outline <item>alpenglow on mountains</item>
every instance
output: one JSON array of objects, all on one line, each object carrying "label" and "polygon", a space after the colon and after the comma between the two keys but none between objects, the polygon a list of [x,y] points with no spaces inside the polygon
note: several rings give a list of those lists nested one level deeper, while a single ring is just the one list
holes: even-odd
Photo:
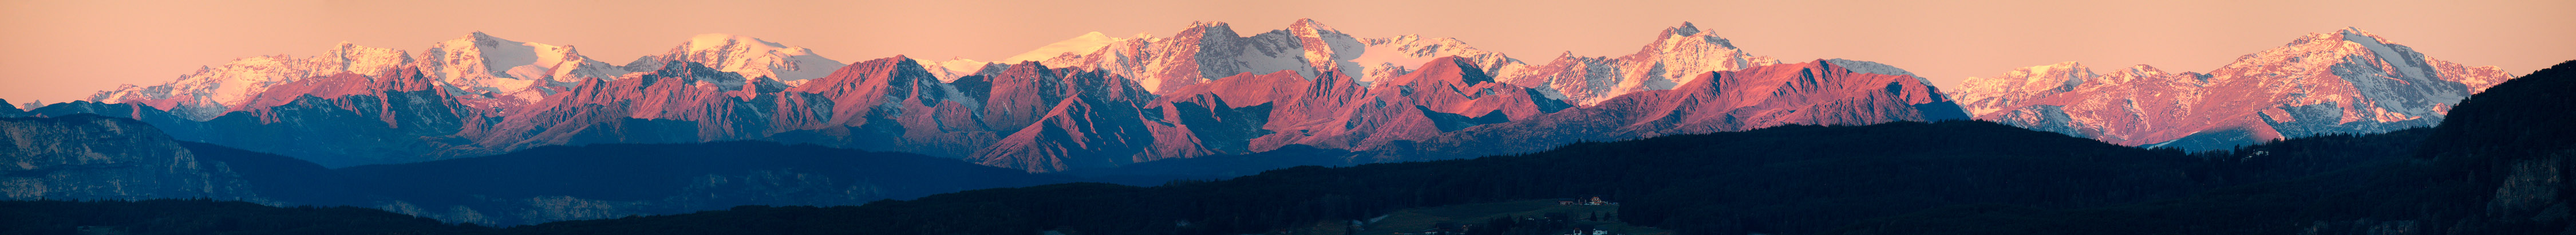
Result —
[{"label": "alpenglow on mountains", "polygon": [[2209,72],[2167,72],[2145,64],[2099,72],[2077,61],[2017,69],[1998,77],[1970,78],[1956,96],[1978,119],[2096,139],[2123,145],[2167,146],[2195,150],[2221,149],[2279,139],[2340,133],[2375,133],[2438,124],[2451,107],[2473,94],[2512,78],[2496,66],[2470,67],[2433,58],[2380,36],[2356,29],[2302,36],[2280,47],[2245,55],[2233,62]]},{"label": "alpenglow on mountains", "polygon": [[[1094,33],[1043,47],[1005,62],[920,61],[900,55],[845,64],[799,47],[742,36],[713,34],[693,38],[667,52],[617,66],[582,56],[570,46],[510,41],[479,33],[437,44],[416,56],[410,51],[343,44],[316,57],[258,56],[207,69],[166,84],[116,88],[86,100],[33,109],[39,116],[90,113],[143,120],[178,138],[291,156],[331,167],[414,162],[487,155],[542,146],[606,143],[682,143],[759,140],[923,154],[1036,172],[1101,168],[1168,159],[1261,152],[1298,145],[1360,152],[1362,162],[1440,159],[1526,152],[1571,143],[1751,129],[1789,124],[1844,125],[1979,118],[2007,120],[2000,110],[2030,110],[2031,122],[2003,122],[2051,131],[2050,120],[2085,120],[2035,107],[2095,107],[2037,102],[2088,97],[2174,103],[2177,96],[2022,91],[1980,86],[1954,97],[1908,71],[1875,62],[1838,59],[1783,61],[1747,53],[1728,40],[1686,23],[1659,31],[1636,53],[1611,57],[1558,56],[1543,64],[1471,47],[1462,40],[1405,35],[1371,38],[1352,36],[1311,20],[1298,20],[1281,29],[1245,36],[1222,22],[1195,22],[1169,36],[1108,37]],[[2428,82],[2391,82],[2389,96],[2411,96],[2373,105],[2410,117],[2434,116],[2470,91]],[[2413,65],[2376,70],[2387,77],[2433,81],[2477,81],[2477,88],[2502,79],[2456,79],[2449,71],[2407,72],[2448,65],[2393,46],[2410,57],[2363,52],[2356,61],[2396,61]],[[2276,100],[2214,96],[2189,102],[2251,107],[2288,107]],[[2339,124],[2302,126],[2300,134],[2387,131],[2387,127]],[[2056,131],[2128,145],[2157,144],[2094,131]],[[2280,72],[2236,72],[2231,79],[2257,81],[2289,79]],[[2283,116],[2208,116],[2236,124],[2288,119]],[[2245,144],[2268,138],[2217,139]]]}]

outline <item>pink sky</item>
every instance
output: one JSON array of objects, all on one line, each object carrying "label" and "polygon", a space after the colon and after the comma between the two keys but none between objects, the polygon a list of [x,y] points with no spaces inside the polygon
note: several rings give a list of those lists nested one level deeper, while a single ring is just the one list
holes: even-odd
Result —
[{"label": "pink sky", "polygon": [[511,40],[575,46],[594,59],[616,63],[667,50],[697,33],[733,33],[806,48],[840,61],[857,61],[903,54],[918,58],[995,60],[1096,30],[1118,38],[1141,32],[1167,36],[1193,21],[1224,21],[1247,34],[1282,28],[1297,18],[1312,18],[1360,38],[1409,34],[1455,38],[1537,64],[1567,50],[1583,56],[1613,56],[1634,53],[1660,30],[1688,21],[1730,39],[1747,52],[1792,61],[1832,58],[1878,61],[1915,72],[1947,88],[1968,77],[1996,76],[2017,67],[2076,61],[2103,68],[2147,63],[2171,71],[2207,71],[2245,54],[2280,45],[2305,34],[2357,26],[2439,59],[2475,66],[2499,66],[2516,75],[2576,57],[2576,13],[2576,1],[2142,1],[2135,3],[2068,1],[1391,1],[1384,0],[1023,2],[1019,1],[664,1],[544,0],[383,2],[373,1],[246,1],[225,3],[94,0],[81,1],[25,0],[0,2],[0,60],[0,100],[65,102],[121,84],[155,85],[204,67],[254,55],[317,55],[340,41],[419,52],[433,43],[480,31]]}]

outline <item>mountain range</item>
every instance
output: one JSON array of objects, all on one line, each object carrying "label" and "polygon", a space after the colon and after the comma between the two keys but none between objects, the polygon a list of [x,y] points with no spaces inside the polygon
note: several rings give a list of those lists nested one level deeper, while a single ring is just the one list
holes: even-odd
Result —
[{"label": "mountain range", "polygon": [[[851,206],[744,206],[682,214],[567,221],[499,228],[443,223],[374,210],[342,207],[269,207],[246,203],[197,200],[105,201],[0,201],[0,233],[64,233],[101,230],[145,234],[240,232],[291,234],[399,233],[430,234],[1018,234],[1043,233],[1236,234],[1390,233],[1387,224],[1422,223],[1380,219],[1430,206],[1467,206],[1581,196],[1621,203],[1609,214],[1545,216],[1649,226],[1682,234],[2537,234],[2571,231],[2566,182],[2552,178],[2567,174],[2571,125],[2563,120],[2576,97],[2557,93],[2576,86],[2576,60],[2498,85],[2461,103],[2442,125],[2383,133],[2312,136],[2212,152],[2187,153],[2174,149],[2142,149],[1983,121],[1899,122],[1860,126],[1783,126],[1736,132],[1673,135],[1626,141],[1574,144],[1536,153],[1453,160],[1278,169],[1226,180],[1184,180],[1148,187],[1087,183],[1071,183],[964,191]],[[1446,212],[1472,219],[1446,219],[1487,232],[1529,233],[1512,225],[1543,220],[1510,216],[1477,224],[1473,212]],[[608,145],[603,148],[552,147],[528,152],[660,152],[668,149],[639,145]],[[91,120],[126,121],[84,115],[60,118],[14,118],[1,120],[73,120],[11,126],[86,126]],[[625,185],[603,184],[512,191],[600,191]],[[478,161],[521,161],[538,159],[519,154]],[[547,164],[466,164],[446,160],[444,165],[542,166]],[[511,181],[476,184],[530,186]],[[621,171],[610,167],[566,172]],[[406,183],[433,186],[447,180]]]},{"label": "mountain range", "polygon": [[689,143],[734,140],[760,140],[922,154],[1036,172],[1050,172],[1213,155],[1254,153],[1296,145],[1365,153],[1353,162],[1428,160],[1528,152],[1571,143],[1751,129],[1789,124],[1844,125],[1976,118],[2129,145],[2207,150],[2300,136],[2376,132],[2429,125],[2459,99],[2507,77],[2493,67],[2466,67],[2439,61],[2359,30],[2314,35],[2242,59],[2213,73],[2165,73],[2147,66],[2104,77],[2076,64],[2027,68],[2004,77],[1972,79],[1967,89],[1948,94],[1908,71],[1876,62],[1836,59],[1789,62],[1748,54],[1725,39],[1686,23],[1657,32],[1637,53],[1615,57],[1561,56],[1545,64],[1530,64],[1453,39],[1405,36],[1357,38],[1311,20],[1297,20],[1286,27],[1244,37],[1223,22],[1194,22],[1171,36],[1107,37],[1094,33],[1041,47],[1010,62],[920,61],[901,55],[844,64],[802,48],[737,35],[701,34],[664,53],[613,66],[581,55],[569,46],[510,41],[480,33],[435,44],[417,61],[408,51],[343,44],[317,57],[250,57],[159,85],[119,87],[85,100],[32,109],[34,115],[89,113],[144,120],[179,138],[290,156],[332,167],[414,162],[488,155],[542,146],[602,143]]},{"label": "mountain range", "polygon": [[[2446,228],[2449,235],[2568,230],[2564,170],[2561,116],[2569,63],[2521,80],[2499,69],[2446,63],[2357,28],[2307,35],[2211,71],[2168,73],[2143,64],[2103,75],[2077,62],[2022,68],[1948,91],[1896,66],[1847,58],[1786,61],[1751,54],[1689,23],[1661,30],[1635,54],[1610,57],[1561,56],[1535,65],[1452,38],[1356,37],[1302,18],[1281,29],[1244,36],[1223,22],[1195,22],[1169,36],[1085,34],[1000,61],[924,61],[901,55],[844,63],[803,48],[735,34],[699,34],[664,52],[616,65],[582,56],[572,46],[512,41],[477,32],[414,52],[341,43],[321,55],[247,57],[155,85],[117,87],[83,101],[0,110],[0,196],[13,200],[130,200],[196,198],[280,206],[352,206],[438,220],[408,221],[364,210],[265,207],[268,214],[329,213],[429,230],[486,233],[1167,233],[1207,234],[1292,233],[1297,227],[1362,226],[1400,208],[1598,195],[1628,202],[1619,220],[1689,233],[1879,234],[1933,231],[2120,233],[2129,231],[2046,228],[2116,223],[2154,232],[2360,234]],[[135,220],[130,211],[31,211],[26,208],[163,206],[231,211],[261,207],[191,201],[114,202],[0,202],[0,232],[60,233],[73,220]],[[202,231],[201,217],[136,221],[170,231]],[[210,221],[219,232],[243,226],[238,219]],[[501,230],[439,222],[530,226]],[[2172,226],[2169,221],[2230,225],[2219,228]]]},{"label": "mountain range", "polygon": [[2311,34],[2296,39],[2283,46],[2245,55],[2210,72],[2168,72],[2143,64],[2100,73],[2077,61],[2021,68],[1997,77],[1970,78],[1956,95],[1977,118],[2126,145],[2207,150],[2295,137],[2342,133],[2372,133],[2439,124],[2444,114],[2463,99],[2513,77],[2493,66],[2471,67],[2432,58],[2381,36],[2356,29]]}]

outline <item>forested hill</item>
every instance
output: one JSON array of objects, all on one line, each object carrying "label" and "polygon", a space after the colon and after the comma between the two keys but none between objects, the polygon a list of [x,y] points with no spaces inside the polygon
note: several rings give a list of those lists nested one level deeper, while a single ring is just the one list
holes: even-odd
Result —
[{"label": "forested hill", "polygon": [[492,228],[470,225],[445,224],[433,219],[421,218],[374,209],[350,207],[273,207],[247,202],[229,201],[160,199],[143,201],[0,201],[0,234],[17,235],[103,234],[219,234],[318,235],[373,234],[464,234],[493,232]]},{"label": "forested hill", "polygon": [[548,234],[1027,234],[1050,230],[1080,233],[1139,234],[1233,234],[1266,232],[1293,225],[1368,218],[1405,208],[1471,203],[1596,196],[1625,203],[1619,217],[1631,223],[1673,229],[1687,233],[1815,233],[1853,222],[1951,205],[1999,204],[2054,208],[2080,208],[2176,197],[2235,181],[2209,171],[2220,165],[2174,151],[2145,150],[1984,122],[1958,121],[1935,123],[1897,123],[1847,127],[1787,126],[1743,132],[1669,136],[1629,141],[1577,144],[1539,153],[1460,160],[1281,169],[1229,180],[1175,183],[1154,187],[1084,183],[978,190],[929,196],[909,201],[879,201],[860,206],[824,207],[780,207],[748,206],[689,214],[548,223],[489,232]]},{"label": "forested hill", "polygon": [[977,165],[956,160],[896,152],[878,152],[749,141],[678,144],[604,144],[542,147],[499,155],[415,163],[376,165],[329,169],[290,158],[204,144],[183,144],[201,158],[228,163],[266,197],[290,205],[350,205],[379,208],[451,222],[490,225],[519,225],[567,220],[612,218],[641,214],[671,214],[723,209],[738,205],[858,205],[882,199],[905,199],[964,190],[1074,182],[1071,177],[1031,174],[1016,170]]},{"label": "forested hill", "polygon": [[1789,126],[1743,132],[1670,136],[1631,141],[1577,144],[1534,154],[1425,162],[1374,164],[1338,168],[1297,167],[1229,180],[1137,187],[1103,184],[1064,184],[1022,188],[979,190],[930,196],[911,201],[882,201],[858,207],[740,207],[726,211],[594,221],[570,221],[515,228],[513,232],[550,233],[741,234],[807,233],[916,234],[1026,234],[1049,230],[1092,233],[1203,234],[1259,233],[1293,225],[1368,218],[1399,209],[1465,203],[1598,196],[1625,203],[1620,217],[1631,223],[1674,229],[1688,233],[1815,233],[1851,222],[1949,205],[2000,204],[2056,208],[2076,208],[2177,197],[2234,181],[2209,172],[2218,165],[2174,151],[2149,151],[1983,122],[1958,121],[1937,123],[1898,123],[1850,127]]}]

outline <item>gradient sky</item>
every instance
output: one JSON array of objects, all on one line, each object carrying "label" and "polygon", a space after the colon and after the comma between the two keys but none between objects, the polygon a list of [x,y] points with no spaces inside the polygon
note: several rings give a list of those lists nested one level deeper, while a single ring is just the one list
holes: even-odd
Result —
[{"label": "gradient sky", "polygon": [[417,1],[233,1],[0,0],[0,60],[0,100],[65,102],[121,84],[156,85],[206,66],[255,55],[315,56],[340,41],[419,52],[433,43],[480,31],[511,40],[575,46],[594,59],[616,63],[665,51],[697,33],[733,33],[810,49],[845,63],[902,54],[923,59],[963,58],[992,61],[1095,30],[1118,38],[1142,32],[1166,37],[1194,21],[1224,21],[1246,35],[1284,27],[1297,18],[1311,18],[1363,39],[1406,34],[1458,38],[1484,50],[1506,53],[1536,65],[1566,50],[1585,57],[1633,54],[1659,31],[1686,21],[1730,39],[1747,52],[1793,62],[1823,58],[1843,58],[1883,62],[1923,75],[1946,88],[1966,78],[1998,75],[2017,67],[2076,61],[2103,68],[2148,63],[2172,72],[2210,70],[2243,55],[2281,45],[2301,35],[2357,26],[2437,58],[2473,66],[2499,66],[2517,75],[2576,57],[2576,13],[2576,1],[2160,1],[2116,2],[2038,0],[2030,1],[1389,1],[1384,0],[1035,2],[1031,1],[627,1],[587,0]]}]

